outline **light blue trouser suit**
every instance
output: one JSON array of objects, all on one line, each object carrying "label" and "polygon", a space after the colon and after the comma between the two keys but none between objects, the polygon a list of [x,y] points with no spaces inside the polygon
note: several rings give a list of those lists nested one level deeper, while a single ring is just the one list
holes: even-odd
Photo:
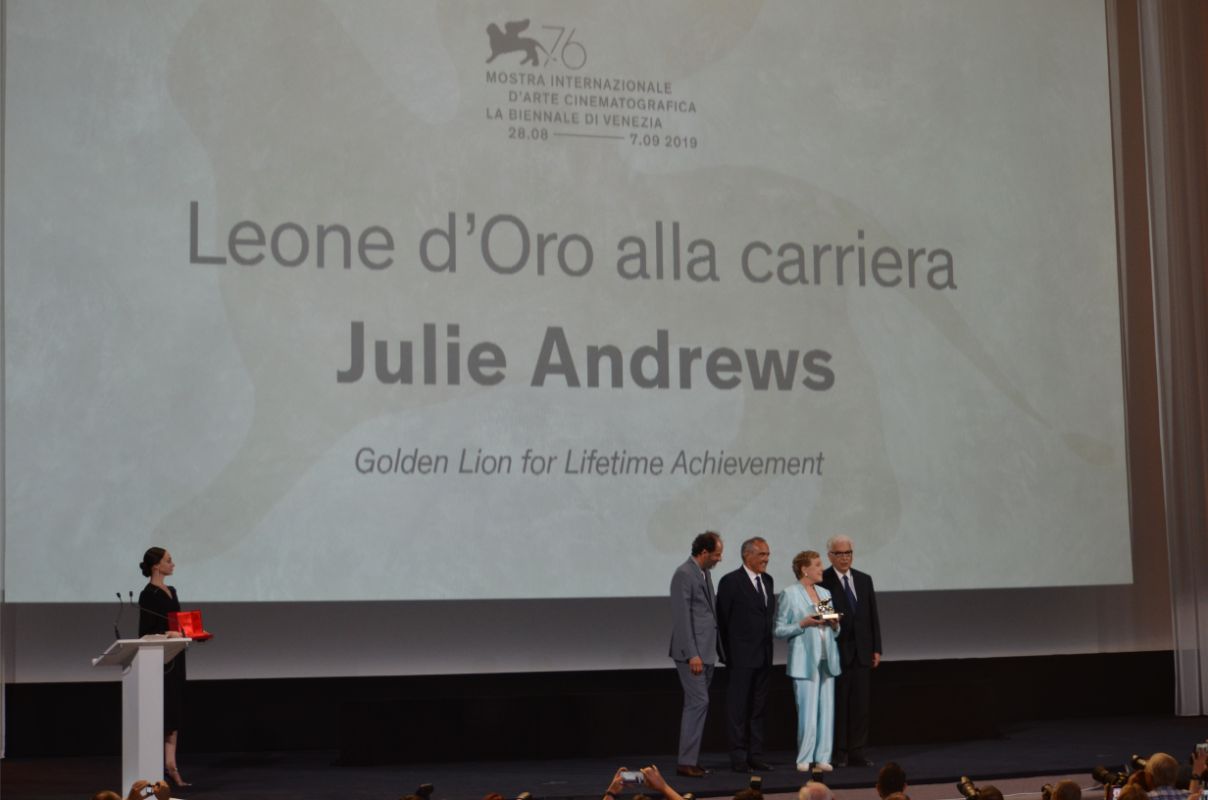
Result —
[{"label": "light blue trouser suit", "polygon": [[[829,763],[832,754],[834,731],[834,678],[831,672],[839,673],[839,654],[834,630],[828,627],[800,627],[804,616],[814,616],[820,608],[810,599],[804,586],[799,583],[786,588],[779,596],[774,631],[776,637],[788,640],[788,658],[785,670],[792,679],[798,715],[798,764]],[[832,595],[823,587],[814,585],[820,603],[829,599]]]},{"label": "light blue trouser suit", "polygon": [[798,715],[798,751],[796,760],[798,764],[829,762],[832,752],[834,733],[834,678],[821,668],[816,680],[792,679]]}]

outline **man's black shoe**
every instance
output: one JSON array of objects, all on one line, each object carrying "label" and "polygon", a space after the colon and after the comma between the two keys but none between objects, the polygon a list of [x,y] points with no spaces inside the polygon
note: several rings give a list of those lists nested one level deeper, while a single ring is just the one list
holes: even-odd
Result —
[{"label": "man's black shoe", "polygon": [[874,766],[874,762],[863,756],[850,756],[847,761],[848,764],[852,766],[863,767],[870,767]]},{"label": "man's black shoe", "polygon": [[751,767],[746,764],[732,763],[731,767],[732,771],[740,773],[749,773],[752,771]]},{"label": "man's black shoe", "polygon": [[836,758],[833,762],[833,767],[847,767],[849,763],[847,757],[842,757],[840,758]]},{"label": "man's black shoe", "polygon": [[765,761],[754,759],[747,762],[752,770],[761,771],[771,771],[775,768],[771,764]]},{"label": "man's black shoe", "polygon": [[678,776],[691,777],[702,777],[708,774],[708,770],[703,768],[698,765],[678,765],[676,771]]}]

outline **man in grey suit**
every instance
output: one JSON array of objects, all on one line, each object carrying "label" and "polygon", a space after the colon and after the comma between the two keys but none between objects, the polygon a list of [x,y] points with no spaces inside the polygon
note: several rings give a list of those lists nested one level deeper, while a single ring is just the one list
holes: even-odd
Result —
[{"label": "man in grey suit", "polygon": [[677,775],[699,778],[708,772],[699,765],[699,756],[709,701],[709,687],[719,655],[719,641],[714,588],[710,573],[713,567],[722,560],[723,543],[719,533],[708,531],[694,537],[689,559],[676,569],[670,585],[673,626],[669,655],[675,662],[684,693],[684,703],[680,731]]}]

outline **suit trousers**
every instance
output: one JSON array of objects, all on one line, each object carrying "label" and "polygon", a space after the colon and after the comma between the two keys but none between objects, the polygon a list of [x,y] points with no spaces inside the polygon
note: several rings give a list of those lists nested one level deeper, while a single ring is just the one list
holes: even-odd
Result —
[{"label": "suit trousers", "polygon": [[703,672],[697,676],[692,673],[688,662],[676,660],[675,663],[684,694],[684,702],[681,721],[677,764],[685,766],[699,766],[699,758],[709,703],[709,688],[715,667],[711,665],[704,665]]},{"label": "suit trousers", "polygon": [[732,767],[745,765],[751,760],[762,760],[764,743],[764,723],[771,666],[754,668],[728,667],[729,683],[727,689],[727,723]]},{"label": "suit trousers", "polygon": [[864,749],[867,743],[869,726],[871,669],[854,661],[850,666],[844,666],[840,675],[836,678],[835,695],[835,724],[834,753],[837,760],[841,761],[849,757],[858,758],[864,757]]},{"label": "suit trousers", "polygon": [[834,730],[834,698],[835,680],[832,676],[820,673],[817,680],[793,679],[793,686],[798,715],[798,748],[796,760],[797,764],[830,763]]}]

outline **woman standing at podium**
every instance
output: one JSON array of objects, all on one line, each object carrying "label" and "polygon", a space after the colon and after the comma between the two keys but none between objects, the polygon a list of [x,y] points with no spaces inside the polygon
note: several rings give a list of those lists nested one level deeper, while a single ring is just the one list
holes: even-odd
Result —
[{"label": "woman standing at podium", "polygon": [[[159,547],[151,547],[145,553],[140,566],[143,576],[151,579],[139,596],[139,635],[156,634],[175,635],[168,631],[168,616],[170,612],[180,612],[180,606],[175,588],[166,584],[165,579],[173,574],[174,566],[170,553]],[[182,652],[164,666],[164,761],[167,775],[176,786],[189,786],[181,777],[176,760],[177,737],[183,714],[183,698],[186,675],[185,653]]]}]

